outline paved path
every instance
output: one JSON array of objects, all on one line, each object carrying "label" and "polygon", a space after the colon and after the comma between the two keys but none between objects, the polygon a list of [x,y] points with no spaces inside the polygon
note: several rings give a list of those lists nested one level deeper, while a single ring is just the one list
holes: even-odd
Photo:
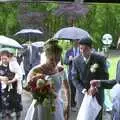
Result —
[{"label": "paved path", "polygon": [[[32,99],[29,93],[25,91],[23,91],[22,98],[23,105],[23,109],[21,119],[22,120],[26,119],[25,118],[26,113],[32,101]],[[68,120],[76,120],[77,112],[72,112],[71,110],[70,119]],[[103,120],[111,120],[110,115],[109,113],[104,113]]]},{"label": "paved path", "polygon": [[[22,98],[23,105],[23,109],[21,119],[22,120],[26,119],[25,118],[26,113],[32,101],[32,99],[29,93],[25,91],[23,91]],[[70,120],[76,120],[77,112],[71,112]]]}]

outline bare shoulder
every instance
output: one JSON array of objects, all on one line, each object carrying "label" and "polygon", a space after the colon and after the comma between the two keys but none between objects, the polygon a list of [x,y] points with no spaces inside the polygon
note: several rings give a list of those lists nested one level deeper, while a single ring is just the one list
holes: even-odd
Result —
[{"label": "bare shoulder", "polygon": [[40,76],[40,79],[42,75],[44,78],[45,70],[44,70],[46,66],[45,64],[42,65],[38,65],[32,68],[28,74],[27,77],[27,81],[34,80],[32,79],[39,78]]}]

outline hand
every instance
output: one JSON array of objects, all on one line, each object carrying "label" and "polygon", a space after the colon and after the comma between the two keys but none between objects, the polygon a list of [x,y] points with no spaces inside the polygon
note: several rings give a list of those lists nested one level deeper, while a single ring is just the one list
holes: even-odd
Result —
[{"label": "hand", "polygon": [[96,96],[94,95],[98,92],[98,88],[96,87],[91,86],[89,90],[88,89],[88,94],[94,96]]},{"label": "hand", "polygon": [[100,87],[100,80],[92,80],[91,79],[90,84],[92,87],[98,87],[96,88]]}]

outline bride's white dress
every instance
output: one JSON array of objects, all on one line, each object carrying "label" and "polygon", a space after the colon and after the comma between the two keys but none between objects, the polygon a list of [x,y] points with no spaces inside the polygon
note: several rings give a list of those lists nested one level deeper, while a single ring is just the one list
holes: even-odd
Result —
[{"label": "bride's white dress", "polygon": [[49,115],[48,109],[40,105],[35,106],[35,101],[34,99],[27,113],[25,120],[64,120],[64,110],[63,112],[64,106],[63,101],[61,95],[62,82],[63,80],[67,80],[67,78],[65,72],[66,71],[63,71],[59,72],[55,74],[49,76],[53,81],[54,79],[55,89],[58,96],[56,100],[56,104],[55,102],[56,108],[54,113],[50,113]]}]

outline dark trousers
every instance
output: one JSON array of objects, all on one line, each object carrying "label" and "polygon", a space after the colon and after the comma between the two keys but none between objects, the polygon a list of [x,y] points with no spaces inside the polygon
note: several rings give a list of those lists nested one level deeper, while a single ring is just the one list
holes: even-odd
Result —
[{"label": "dark trousers", "polygon": [[72,80],[69,79],[69,81],[71,92],[71,107],[75,107],[76,105],[75,99],[76,93],[76,89],[73,84]]},{"label": "dark trousers", "polygon": [[99,91],[97,95],[96,96],[98,102],[101,106],[102,108],[97,117],[96,120],[102,120],[103,113],[103,109],[104,99],[104,90],[103,89],[99,89]]}]

